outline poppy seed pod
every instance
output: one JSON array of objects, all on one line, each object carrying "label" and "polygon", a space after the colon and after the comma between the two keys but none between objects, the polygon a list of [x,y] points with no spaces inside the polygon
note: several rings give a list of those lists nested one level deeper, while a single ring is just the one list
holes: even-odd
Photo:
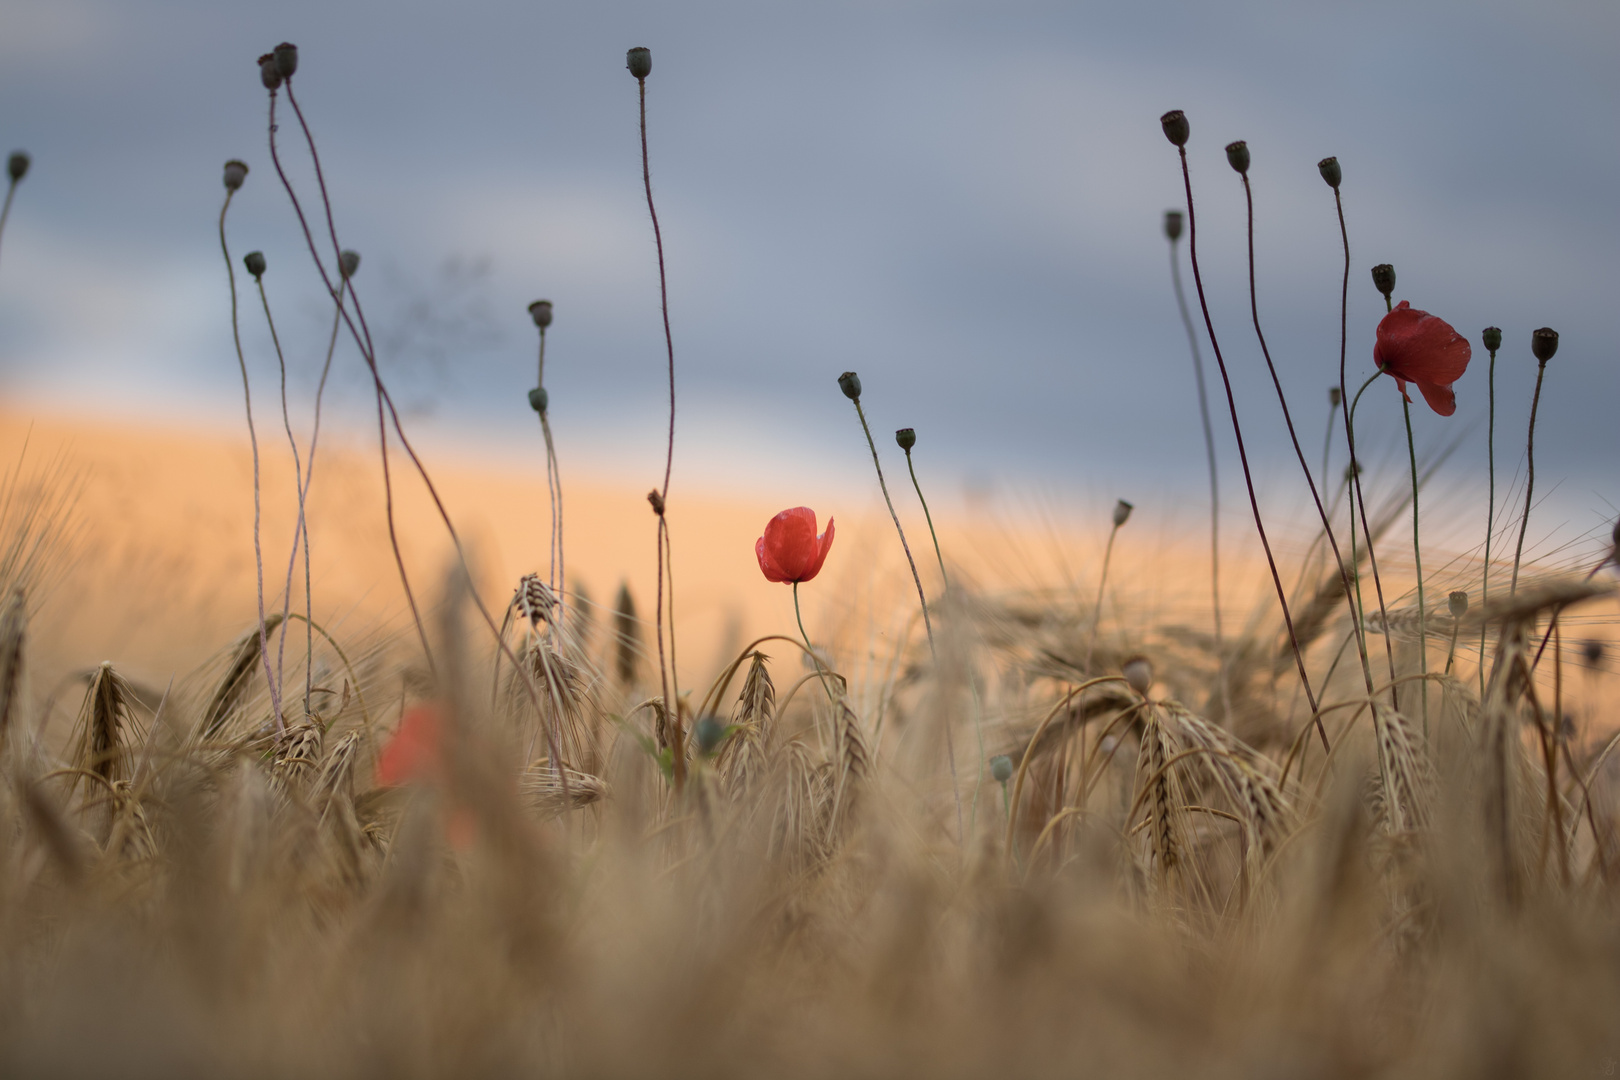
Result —
[{"label": "poppy seed pod", "polygon": [[1245,140],[1238,140],[1227,145],[1225,149],[1229,163],[1234,170],[1245,176],[1250,166],[1250,154]]},{"label": "poppy seed pod", "polygon": [[1595,667],[1603,659],[1605,648],[1602,642],[1594,640],[1588,640],[1583,647],[1583,655],[1588,665]]},{"label": "poppy seed pod", "polygon": [[712,715],[701,718],[694,727],[694,736],[699,752],[706,757],[712,755],[720,746],[726,737],[726,726]]},{"label": "poppy seed pod", "polygon": [[1464,590],[1452,590],[1448,596],[1448,605],[1451,615],[1455,618],[1460,618],[1467,612],[1469,605],[1469,594]]},{"label": "poppy seed pod", "polygon": [[1371,276],[1376,289],[1388,300],[1392,296],[1396,283],[1396,274],[1392,264],[1379,264],[1371,268]]},{"label": "poppy seed pod", "polygon": [[1177,147],[1183,147],[1190,136],[1190,126],[1182,110],[1172,110],[1161,115],[1161,125],[1168,140]]},{"label": "poppy seed pod", "polygon": [[252,251],[245,255],[243,261],[248,272],[256,279],[261,277],[266,269],[266,261],[262,252]]},{"label": "poppy seed pod", "polygon": [[633,47],[627,51],[627,69],[638,81],[647,78],[650,74],[652,64],[650,50],[645,47]]},{"label": "poppy seed pod", "polygon": [[13,152],[8,159],[8,175],[12,184],[20,181],[28,172],[31,162],[30,156],[27,152],[19,150]]},{"label": "poppy seed pod", "polygon": [[1012,778],[1014,770],[1013,762],[1008,755],[998,755],[991,758],[989,762],[992,776],[995,781],[1004,785]]},{"label": "poppy seed pod", "polygon": [[538,300],[528,305],[528,310],[536,326],[542,330],[547,328],[553,322],[553,306],[550,300]]},{"label": "poppy seed pod", "polygon": [[1331,408],[1337,408],[1342,404],[1343,398],[1343,394],[1340,387],[1335,386],[1329,388],[1329,399]]},{"label": "poppy seed pod", "polygon": [[1502,331],[1496,327],[1488,327],[1481,332],[1482,343],[1488,352],[1494,353],[1500,349],[1502,341]]},{"label": "poppy seed pod", "polygon": [[1125,524],[1134,508],[1133,504],[1124,500],[1118,500],[1114,509],[1112,517],[1114,527],[1118,528]]},{"label": "poppy seed pod", "polygon": [[1544,327],[1534,331],[1532,335],[1532,352],[1536,359],[1543,364],[1552,359],[1558,349],[1559,335],[1554,329]]},{"label": "poppy seed pod", "polygon": [[262,54],[258,60],[261,76],[261,82],[266,89],[273,91],[279,88],[282,81],[282,77],[277,69],[273,53]]},{"label": "poppy seed pod", "polygon": [[1181,210],[1169,210],[1165,212],[1164,223],[1164,233],[1169,240],[1174,241],[1179,239],[1183,231],[1184,216]]},{"label": "poppy seed pod", "polygon": [[854,371],[847,371],[838,376],[838,383],[843,393],[852,401],[858,401],[862,391],[861,381]]},{"label": "poppy seed pod", "polygon": [[1153,667],[1150,661],[1145,657],[1139,655],[1126,660],[1121,667],[1121,671],[1130,687],[1140,696],[1146,697],[1153,681]]},{"label": "poppy seed pod", "polygon": [[298,46],[284,42],[276,46],[272,54],[277,72],[284,79],[291,78],[296,72],[298,65]]},{"label": "poppy seed pod", "polygon": [[352,250],[345,250],[340,253],[339,268],[343,278],[347,279],[352,277],[358,270],[361,260],[360,254]]},{"label": "poppy seed pod", "polygon": [[914,429],[908,427],[897,430],[895,434],[896,442],[904,451],[909,452],[914,446],[916,442],[916,437]]},{"label": "poppy seed pod", "polygon": [[1323,179],[1329,186],[1337,190],[1342,182],[1342,170],[1337,158],[1330,156],[1319,161],[1318,168]]},{"label": "poppy seed pod", "polygon": [[545,413],[549,403],[549,396],[547,390],[543,387],[537,387],[528,391],[528,399],[532,409],[539,414]]},{"label": "poppy seed pod", "polygon": [[248,166],[239,160],[233,159],[226,162],[224,166],[223,178],[224,186],[231,191],[235,191],[241,188],[249,171]]}]

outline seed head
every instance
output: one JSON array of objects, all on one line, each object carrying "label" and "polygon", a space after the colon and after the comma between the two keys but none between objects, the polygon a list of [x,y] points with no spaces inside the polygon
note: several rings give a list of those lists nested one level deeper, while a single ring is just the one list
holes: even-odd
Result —
[{"label": "seed head", "polygon": [[1146,657],[1138,655],[1126,660],[1121,667],[1121,671],[1130,686],[1139,696],[1146,697],[1153,681],[1154,673],[1152,663]]},{"label": "seed head", "polygon": [[665,512],[665,501],[658,489],[653,489],[648,492],[647,498],[652,508],[655,515],[662,517]]},{"label": "seed head", "polygon": [[1337,386],[1329,388],[1329,399],[1331,408],[1337,408],[1342,404],[1343,396],[1341,388]]},{"label": "seed head", "polygon": [[11,153],[9,157],[7,170],[10,181],[14,184],[22,179],[28,171],[31,163],[30,155],[26,151],[18,150]]},{"label": "seed head", "polygon": [[914,429],[910,428],[903,428],[897,430],[895,434],[897,444],[905,451],[909,453],[916,443],[916,437]]},{"label": "seed head", "polygon": [[1114,527],[1118,528],[1125,524],[1134,508],[1133,504],[1122,499],[1117,501],[1112,517]]},{"label": "seed head", "polygon": [[1161,115],[1161,126],[1168,140],[1177,147],[1184,147],[1190,135],[1190,127],[1183,110],[1172,110]]},{"label": "seed head", "polygon": [[646,79],[650,74],[652,64],[650,50],[645,47],[633,47],[627,51],[627,67],[629,71],[638,81]]},{"label": "seed head", "polygon": [[838,383],[845,396],[853,401],[858,401],[862,391],[861,381],[854,371],[847,371],[838,376]]},{"label": "seed head", "polygon": [[1544,327],[1533,331],[1531,344],[1533,354],[1540,363],[1544,364],[1554,357],[1558,347],[1559,335],[1554,329]]},{"label": "seed head", "polygon": [[1181,210],[1167,210],[1164,219],[1164,232],[1167,238],[1173,242],[1179,239],[1183,231],[1184,214]]},{"label": "seed head", "polygon": [[277,68],[274,53],[265,53],[258,60],[262,83],[265,88],[271,91],[277,90],[281,84],[283,78]]},{"label": "seed head", "polygon": [[1225,149],[1229,163],[1233,169],[1241,175],[1246,175],[1250,165],[1250,154],[1245,140],[1238,140],[1227,145]]},{"label": "seed head", "polygon": [[550,326],[553,319],[553,306],[550,300],[537,300],[529,305],[528,310],[536,326],[542,330]]},{"label": "seed head", "polygon": [[1498,328],[1493,326],[1483,330],[1481,335],[1482,343],[1489,353],[1494,353],[1500,349],[1502,340],[1502,331]]},{"label": "seed head", "polygon": [[1012,778],[1014,767],[1011,758],[1007,755],[998,755],[991,758],[989,762],[992,776],[995,781],[1004,785]]},{"label": "seed head", "polygon": [[266,260],[261,251],[252,251],[245,255],[243,261],[248,272],[256,279],[261,278],[266,269]]},{"label": "seed head", "polygon": [[1467,612],[1469,605],[1469,594],[1464,590],[1452,590],[1448,596],[1448,604],[1451,615],[1455,618],[1460,618]]},{"label": "seed head", "polygon": [[339,265],[340,273],[344,279],[352,278],[360,266],[361,258],[359,254],[352,250],[345,250],[340,253]]},{"label": "seed head", "polygon": [[1595,640],[1588,640],[1583,647],[1583,656],[1589,666],[1597,666],[1603,659],[1605,648],[1602,642]]},{"label": "seed head", "polygon": [[1337,158],[1330,156],[1319,161],[1318,166],[1321,176],[1328,185],[1336,190],[1340,187],[1342,180],[1342,170]]},{"label": "seed head", "polygon": [[549,396],[547,390],[543,387],[537,387],[528,391],[528,399],[532,409],[538,414],[544,414],[547,410],[549,402]]},{"label": "seed head", "polygon": [[1374,286],[1388,301],[1391,297],[1396,283],[1396,274],[1392,264],[1378,264],[1372,268],[1371,273]]},{"label": "seed head", "polygon": [[278,74],[284,79],[290,79],[296,72],[298,65],[298,50],[296,45],[284,42],[274,48],[272,55]]},{"label": "seed head", "polygon": [[223,178],[224,186],[231,191],[235,191],[241,188],[249,171],[248,165],[239,160],[233,159],[226,162],[224,166]]}]

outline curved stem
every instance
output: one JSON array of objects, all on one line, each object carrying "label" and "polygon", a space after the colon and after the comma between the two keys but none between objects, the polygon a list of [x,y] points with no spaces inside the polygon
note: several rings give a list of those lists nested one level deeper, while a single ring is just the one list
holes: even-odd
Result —
[{"label": "curved stem", "polygon": [[[256,283],[277,357],[280,376],[280,394],[284,425],[291,449],[295,466],[295,485],[298,496],[298,512],[283,592],[282,624],[278,629],[278,646],[276,664],[276,677],[279,684],[283,678],[286,640],[288,629],[287,621],[291,610],[291,591],[298,558],[300,541],[305,529],[304,495],[305,483],[297,442],[291,427],[286,387],[286,364],[261,276],[255,278]],[[305,719],[310,720],[312,685],[310,673],[306,664],[306,688],[304,698]],[[306,636],[312,639],[313,631],[306,626]]]},{"label": "curved stem", "polygon": [[1187,335],[1192,356],[1209,477],[1211,516],[1210,521],[1211,583],[1216,652],[1221,664],[1221,679],[1224,701],[1225,681],[1225,664],[1222,655],[1222,629],[1220,595],[1219,546],[1219,491],[1217,461],[1203,365],[1197,338],[1186,301],[1180,274],[1177,241],[1172,238],[1170,245],[1172,280],[1179,313]]},{"label": "curved stem", "polygon": [[[1203,317],[1221,375],[1228,403],[1252,512],[1276,591],[1303,688],[1313,716],[1317,713],[1316,699],[1311,687],[1278,568],[1269,544],[1258,505],[1235,404],[1235,397],[1209,312],[1196,253],[1196,221],[1185,147],[1178,147],[1187,203],[1190,258]],[[1328,744],[1325,728],[1318,717],[1315,721],[1319,736],[1326,748]]]},{"label": "curved stem", "polygon": [[227,268],[231,299],[231,317],[234,343],[243,382],[245,408],[252,453],[254,501],[254,524],[253,531],[261,661],[265,668],[278,736],[284,732],[279,684],[272,669],[267,642],[264,595],[264,579],[261,537],[261,506],[260,461],[252,412],[250,384],[240,337],[238,300],[232,263],[225,231],[225,219],[235,191],[228,190],[219,219],[220,244]]},{"label": "curved stem", "polygon": [[939,543],[928,506],[922,492],[916,476],[911,452],[908,448],[905,453],[909,471],[914,487],[924,511],[941,573],[942,583],[945,588],[949,589],[949,582]]},{"label": "curved stem", "polygon": [[[1277,372],[1269,353],[1258,315],[1254,247],[1254,220],[1252,190],[1248,176],[1245,172],[1242,177],[1246,199],[1249,285],[1253,325],[1282,410],[1288,432],[1338,569],[1347,604],[1354,603],[1354,590],[1349,571],[1344,562],[1329,518],[1303,453]],[[1373,683],[1361,623],[1357,621],[1353,623],[1356,632],[1356,643],[1366,686],[1370,693]]]},{"label": "curved stem", "polygon": [[1536,384],[1533,397],[1527,441],[1527,482],[1525,500],[1520,530],[1515,552],[1510,589],[1510,595],[1516,593],[1516,589],[1528,523],[1532,505],[1535,474],[1533,448],[1534,433],[1541,389],[1546,365],[1544,361],[1539,364]]},{"label": "curved stem", "polygon": [[1088,678],[1092,676],[1091,665],[1096,641],[1100,625],[1101,608],[1104,600],[1107,576],[1111,558],[1112,549],[1120,526],[1116,524],[1112,528],[1105,549],[1105,554],[1100,575],[1098,593],[1094,609],[1091,631],[1085,656],[1083,671]]},{"label": "curved stem", "polygon": [[[1490,555],[1494,529],[1494,419],[1495,409],[1494,376],[1497,351],[1493,349],[1489,351],[1490,359],[1488,374],[1488,509],[1482,577],[1481,605],[1488,601],[1488,588],[1491,564]],[[1481,701],[1484,697],[1486,672],[1485,658],[1488,624],[1482,622],[1479,651],[1479,676]]]},{"label": "curved stem", "polygon": [[824,666],[820,657],[816,652],[804,626],[800,609],[799,594],[798,590],[799,582],[794,580],[792,587],[796,621],[808,655],[814,664],[818,675],[830,702],[836,701],[836,697],[827,682]]}]

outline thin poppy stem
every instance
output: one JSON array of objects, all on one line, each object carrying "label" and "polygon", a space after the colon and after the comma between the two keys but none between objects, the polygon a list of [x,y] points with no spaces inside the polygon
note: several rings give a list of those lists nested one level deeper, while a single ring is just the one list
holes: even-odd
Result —
[{"label": "thin poppy stem", "polygon": [[260,652],[272,701],[276,730],[279,738],[285,731],[278,681],[272,667],[268,648],[264,596],[264,578],[261,536],[261,507],[260,462],[252,411],[250,384],[240,337],[238,300],[232,263],[225,230],[226,217],[235,190],[228,190],[219,219],[220,243],[227,268],[231,299],[231,317],[234,343],[244,386],[244,401],[253,462],[254,524],[253,531],[260,646]]},{"label": "thin poppy stem", "polygon": [[[873,459],[881,490],[903,548],[918,594],[930,647],[931,657],[937,666],[938,656],[925,594],[916,565],[887,488],[873,438],[858,396],[852,398]],[[959,844],[965,843],[965,825],[951,728],[948,721],[944,724],[949,768],[957,814]]]},{"label": "thin poppy stem", "polygon": [[949,582],[939,543],[928,506],[922,492],[916,476],[912,456],[910,449],[906,449],[905,453],[909,471],[915,489],[925,513],[925,518],[927,522],[941,573],[942,585],[948,590]]},{"label": "thin poppy stem", "polygon": [[1325,727],[1317,713],[1316,699],[1311,687],[1278,568],[1265,531],[1255,492],[1235,403],[1235,397],[1209,312],[1196,253],[1196,219],[1185,146],[1178,146],[1178,150],[1187,201],[1190,259],[1205,324],[1222,378],[1253,516],[1271,574],[1301,681],[1320,738],[1325,749],[1329,748]]},{"label": "thin poppy stem", "polygon": [[[9,183],[3,205],[0,209],[0,237],[3,237],[4,231],[17,187],[20,179],[12,178]],[[227,191],[227,201],[233,192]]]},{"label": "thin poppy stem", "polygon": [[[1322,472],[1322,485],[1325,489],[1328,484],[1330,457],[1332,441],[1333,427],[1338,411],[1337,405],[1331,403],[1328,415],[1328,422],[1324,439],[1324,446]],[[1336,510],[1337,498],[1335,497],[1334,509]]]},{"label": "thin poppy stem", "polygon": [[[1412,406],[1403,393],[1402,405],[1407,435],[1412,483],[1412,504],[1414,559],[1417,582],[1420,675],[1427,676],[1427,615],[1424,578],[1421,559],[1419,515],[1419,490],[1420,484],[1415,455],[1415,445],[1410,415]],[[1427,682],[1420,682],[1418,688],[1420,696],[1424,735],[1426,740],[1429,732],[1427,693]]]},{"label": "thin poppy stem", "polygon": [[[563,513],[560,468],[549,423],[548,406],[538,413],[546,448],[548,492],[551,512],[550,554],[551,558],[550,583],[557,610],[558,625],[563,623],[565,602],[564,591],[566,581],[563,546]],[[546,328],[542,326],[539,330],[539,343],[536,386],[542,390],[546,340]]]},{"label": "thin poppy stem", "polygon": [[1524,507],[1519,535],[1516,548],[1509,595],[1515,594],[1529,518],[1532,506],[1535,473],[1533,449],[1534,434],[1540,395],[1547,361],[1541,361],[1538,367],[1538,371],[1531,409],[1527,442],[1527,482]]},{"label": "thin poppy stem", "polygon": [[[1481,605],[1487,601],[1491,563],[1491,550],[1494,528],[1494,429],[1495,401],[1494,378],[1497,350],[1492,348],[1489,352],[1488,385],[1488,436],[1487,441],[1488,463],[1488,509],[1482,577]],[[1487,640],[1488,624],[1482,622],[1479,651],[1479,667],[1480,697],[1484,698],[1486,673],[1485,656]]]},{"label": "thin poppy stem", "polygon": [[803,623],[801,614],[798,589],[800,582],[796,580],[792,582],[792,588],[796,620],[808,654],[816,667],[818,676],[830,702],[835,702],[836,698],[826,678],[826,670],[808,635]]},{"label": "thin poppy stem", "polygon": [[341,312],[348,286],[347,277],[342,277],[339,286],[333,323],[326,355],[315,398],[313,428],[306,461],[304,481],[300,494],[300,520],[302,525],[305,573],[306,613],[311,618],[306,620],[306,699],[312,695],[313,649],[312,598],[312,574],[310,562],[310,532],[305,512],[309,490],[311,486],[321,421],[323,399],[342,322]]},{"label": "thin poppy stem", "polygon": [[1398,706],[1393,648],[1387,632],[1387,613],[1364,501],[1361,479],[1362,471],[1357,454],[1353,426],[1353,403],[1347,391],[1346,376],[1348,285],[1351,266],[1351,255],[1340,187],[1334,184],[1333,189],[1344,257],[1341,291],[1341,335],[1339,369],[1340,403],[1344,413],[1349,464],[1350,509],[1352,528],[1352,565],[1356,570],[1358,619],[1365,621],[1365,608],[1361,601],[1359,565],[1354,553],[1354,519],[1359,508],[1363,532],[1367,542],[1369,568],[1372,574],[1381,615],[1385,619],[1386,631],[1384,637],[1391,688],[1391,701]]},{"label": "thin poppy stem", "polygon": [[1114,524],[1105,547],[1105,554],[1101,570],[1097,599],[1094,608],[1093,618],[1083,670],[1088,678],[1092,676],[1091,665],[1100,625],[1100,616],[1104,598],[1108,571],[1111,560],[1111,553],[1121,525]]},{"label": "thin poppy stem", "polygon": [[[288,630],[288,616],[291,610],[291,591],[297,563],[301,538],[305,529],[304,496],[305,482],[297,442],[291,427],[286,387],[286,364],[261,276],[256,276],[255,280],[277,357],[280,376],[280,396],[285,430],[290,444],[295,466],[295,486],[298,494],[299,508],[283,592],[284,599],[281,624],[278,630],[278,645],[276,665],[278,685],[284,676],[285,647]],[[311,719],[312,684],[306,663],[306,689],[304,697],[305,720]],[[306,616],[311,614],[306,608]]]},{"label": "thin poppy stem", "polygon": [[1223,692],[1225,687],[1225,665],[1222,653],[1222,628],[1220,594],[1219,547],[1219,489],[1217,460],[1203,364],[1196,334],[1187,304],[1179,270],[1178,239],[1172,237],[1170,244],[1172,280],[1179,313],[1187,335],[1192,356],[1209,477],[1210,507],[1211,584],[1216,652],[1221,664]]},{"label": "thin poppy stem", "polygon": [[[1258,314],[1254,245],[1254,218],[1252,190],[1248,175],[1245,171],[1241,174],[1246,198],[1249,284],[1252,320],[1259,343],[1281,407],[1289,435],[1339,572],[1347,604],[1355,603],[1354,585],[1339,548],[1333,528],[1306,460],[1294,426],[1283,389],[1262,330]],[[1374,686],[1361,623],[1357,620],[1354,624],[1359,658],[1367,691],[1370,695]]]}]

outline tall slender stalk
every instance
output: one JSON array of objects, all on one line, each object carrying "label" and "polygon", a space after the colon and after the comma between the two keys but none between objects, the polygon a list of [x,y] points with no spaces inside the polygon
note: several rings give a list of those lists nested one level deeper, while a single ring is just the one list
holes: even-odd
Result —
[{"label": "tall slender stalk", "polygon": [[547,331],[553,317],[551,301],[539,300],[531,304],[528,309],[539,332],[536,390],[530,393],[530,403],[537,413],[546,449],[548,494],[551,516],[549,583],[557,605],[558,626],[564,625],[565,612],[564,585],[566,580],[563,545],[563,513],[560,471],[549,421],[549,395],[544,384],[544,368]]},{"label": "tall slender stalk", "polygon": [[1219,486],[1217,460],[1203,364],[1197,337],[1186,300],[1179,269],[1178,243],[1181,232],[1181,215],[1179,211],[1170,211],[1166,213],[1165,232],[1169,241],[1172,282],[1179,313],[1189,342],[1193,363],[1209,478],[1210,496],[1210,528],[1211,588],[1216,652],[1221,664],[1223,689],[1225,664],[1222,647],[1223,637],[1220,594],[1219,531]]},{"label": "tall slender stalk", "polygon": [[[1347,605],[1355,604],[1355,593],[1349,570],[1346,566],[1339,548],[1333,528],[1302,450],[1276,369],[1269,352],[1258,315],[1254,244],[1254,215],[1251,183],[1248,174],[1249,155],[1245,144],[1235,143],[1228,147],[1228,156],[1239,173],[1243,183],[1247,213],[1248,274],[1252,321],[1259,344],[1274,386],[1296,456],[1305,478],[1340,575]],[[1367,693],[1371,696],[1374,688],[1362,625],[1359,620],[1353,620],[1357,647]],[[1241,155],[1234,155],[1233,147],[1242,147]]]},{"label": "tall slender stalk", "polygon": [[[650,51],[637,46],[627,52],[627,66],[638,83],[640,145],[645,196],[654,233],[659,273],[661,313],[666,344],[669,386],[670,411],[665,472],[661,488],[649,493],[649,501],[658,519],[657,538],[658,567],[655,617],[662,689],[666,709],[670,709],[677,738],[683,736],[678,710],[672,708],[671,686],[678,697],[678,674],[672,670],[673,664],[666,665],[664,639],[664,603],[666,568],[670,561],[669,540],[666,512],[671,477],[676,415],[675,374],[672,333],[669,316],[666,267],[660,227],[651,188],[646,116],[646,79],[651,69]],[[685,775],[683,754],[677,750],[675,770],[677,789],[684,785]],[[674,651],[674,628],[672,614],[669,629],[671,640],[670,653]],[[673,585],[670,581],[670,608],[673,609]]]},{"label": "tall slender stalk", "polygon": [[264,578],[261,533],[262,516],[260,470],[260,461],[252,409],[250,384],[240,337],[238,299],[232,263],[225,230],[226,216],[236,189],[228,188],[219,219],[219,233],[221,248],[227,268],[231,299],[231,318],[234,344],[243,382],[245,407],[253,464],[254,514],[253,532],[256,576],[256,591],[259,625],[260,651],[272,704],[276,730],[279,737],[285,730],[278,681],[272,668],[267,641],[264,594]]},{"label": "tall slender stalk", "polygon": [[14,151],[8,159],[8,174],[9,180],[3,206],[0,206],[0,238],[2,238],[17,187],[21,180],[26,174],[32,162],[28,154],[22,151]]},{"label": "tall slender stalk", "polygon": [[1160,119],[1172,142],[1178,149],[1188,211],[1190,259],[1203,317],[1222,378],[1252,512],[1273,581],[1304,692],[1320,739],[1326,749],[1329,745],[1314,693],[1311,687],[1278,568],[1266,534],[1258,504],[1229,376],[1209,312],[1197,257],[1196,219],[1185,147],[1186,123],[1184,115],[1178,109]]},{"label": "tall slender stalk", "polygon": [[[1105,548],[1105,554],[1099,577],[1098,595],[1095,603],[1090,635],[1084,660],[1083,672],[1088,678],[1092,676],[1091,665],[1100,625],[1100,616],[1105,594],[1106,584],[1113,546],[1119,530],[1123,523],[1122,517],[1128,516],[1128,509],[1124,515],[1116,514]],[[1120,505],[1129,506],[1122,501]]]},{"label": "tall slender stalk", "polygon": [[[1402,394],[1402,405],[1408,444],[1411,473],[1414,559],[1417,582],[1419,653],[1420,674],[1426,677],[1428,673],[1427,660],[1427,615],[1425,585],[1421,559],[1419,512],[1419,492],[1420,484],[1415,455],[1415,445],[1410,415],[1411,411],[1410,401]],[[1418,683],[1424,734],[1426,739],[1429,731],[1426,678]]]},{"label": "tall slender stalk", "polygon": [[1558,334],[1550,328],[1540,328],[1532,334],[1532,350],[1538,362],[1538,371],[1530,415],[1527,442],[1527,481],[1523,514],[1515,553],[1510,591],[1515,594],[1529,518],[1533,503],[1533,492],[1535,476],[1534,457],[1534,434],[1541,390],[1547,363],[1556,352],[1558,344]]}]

